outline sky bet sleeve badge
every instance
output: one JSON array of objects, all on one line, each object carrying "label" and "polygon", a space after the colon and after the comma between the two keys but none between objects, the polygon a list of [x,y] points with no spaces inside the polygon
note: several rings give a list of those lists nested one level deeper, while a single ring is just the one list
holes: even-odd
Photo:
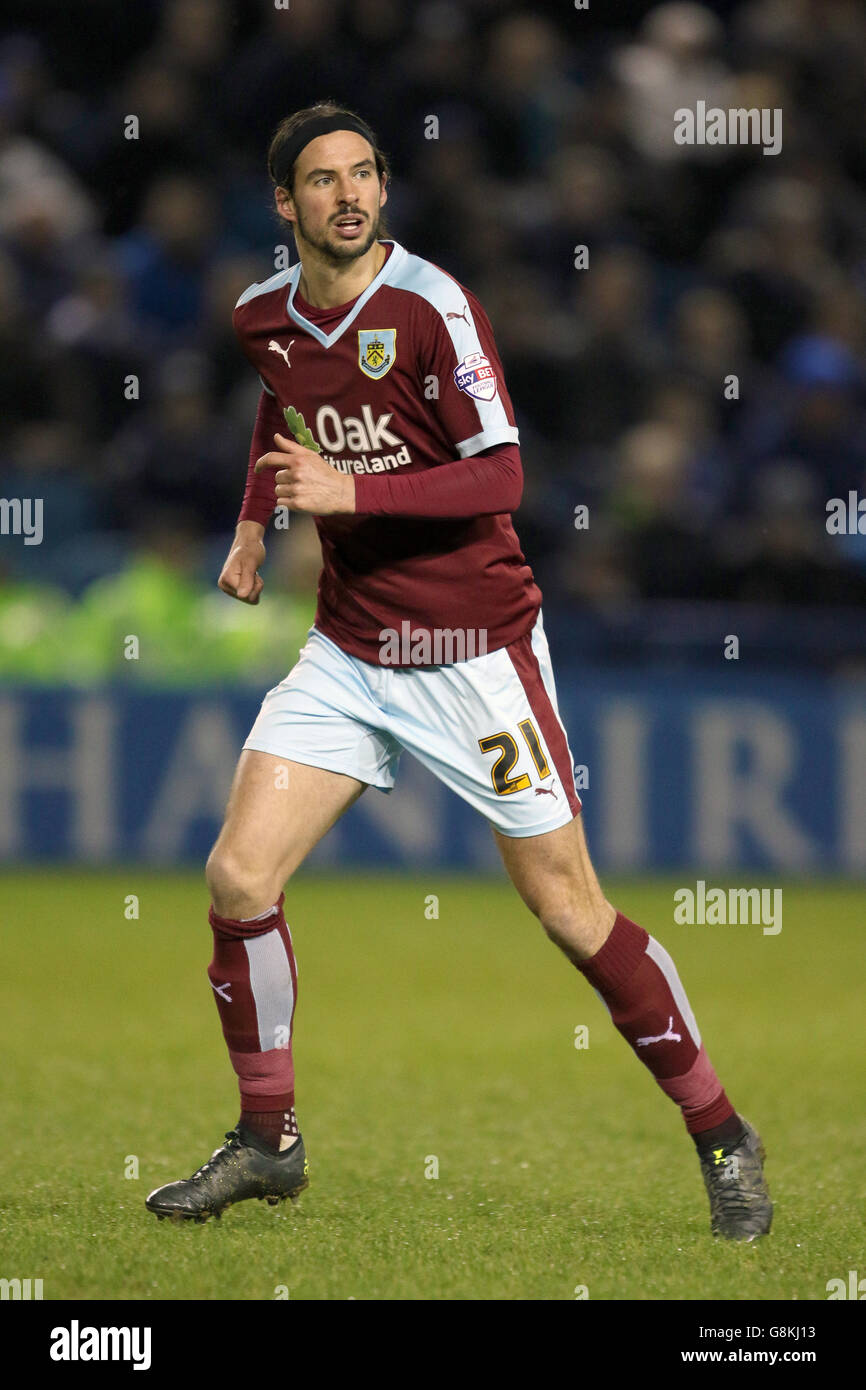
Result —
[{"label": "sky bet sleeve badge", "polygon": [[454,370],[454,380],[460,390],[478,400],[489,401],[496,395],[497,385],[495,371],[486,355],[479,352],[468,355]]},{"label": "sky bet sleeve badge", "polygon": [[369,378],[378,379],[385,375],[394,363],[395,352],[396,329],[387,330],[358,330],[359,350],[359,367]]}]

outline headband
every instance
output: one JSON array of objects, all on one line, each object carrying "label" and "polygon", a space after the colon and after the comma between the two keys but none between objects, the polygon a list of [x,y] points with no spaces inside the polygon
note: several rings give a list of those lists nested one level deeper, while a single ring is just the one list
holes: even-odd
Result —
[{"label": "headband", "polygon": [[296,159],[306,145],[319,136],[338,130],[351,130],[363,136],[375,150],[376,142],[373,133],[363,121],[351,115],[335,114],[312,118],[304,123],[302,127],[291,135],[280,148],[273,160],[273,175],[278,186],[287,186]]}]

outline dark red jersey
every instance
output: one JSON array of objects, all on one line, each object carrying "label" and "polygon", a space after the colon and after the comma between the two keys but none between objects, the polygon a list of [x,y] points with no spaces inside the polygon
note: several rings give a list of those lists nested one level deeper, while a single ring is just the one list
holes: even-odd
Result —
[{"label": "dark red jersey", "polygon": [[509,644],[532,628],[542,598],[523,556],[509,515],[519,502],[522,482],[517,429],[488,318],[475,297],[444,271],[392,242],[379,274],[355,301],[334,310],[312,309],[298,297],[300,264],[250,287],[239,299],[232,321],[243,349],[264,387],[250,455],[250,472],[241,517],[266,523],[275,507],[274,470],[253,475],[255,459],[274,449],[273,433],[292,434],[283,412],[289,409],[297,438],[315,441],[328,464],[355,477],[356,514],[315,518],[324,557],[318,592],[316,627],[349,654],[378,665],[385,629],[431,634],[437,629],[485,631],[488,652]]}]

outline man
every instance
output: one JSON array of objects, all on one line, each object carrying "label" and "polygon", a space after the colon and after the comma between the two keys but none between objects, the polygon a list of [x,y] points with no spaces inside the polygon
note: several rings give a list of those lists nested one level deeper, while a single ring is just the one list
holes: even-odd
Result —
[{"label": "man", "polygon": [[314,514],[324,556],[315,625],[294,669],[267,697],[242,752],[222,829],[207,864],[215,951],[208,972],[241,1096],[241,1117],[222,1147],[191,1177],[151,1192],[146,1205],[159,1216],[205,1220],[238,1200],[295,1198],[308,1184],[306,1155],[295,1117],[291,1040],[297,977],[290,933],[283,913],[284,885],[317,842],[369,785],[389,792],[405,748],[488,818],[511,880],[550,937],[604,999],[615,1025],[682,1113],[698,1150],[716,1235],[749,1240],[768,1232],[773,1210],[763,1178],[761,1139],[733,1109],[711,1065],[673,961],[661,945],[607,902],[587,854],[569,744],[559,718],[537,588],[509,521],[523,490],[518,434],[489,323],[476,298],[443,271],[382,236],[389,169],[372,131],[350,111],[324,102],[287,118],[278,129],[268,155],[278,214],[293,230],[301,263],[242,294],[233,318],[242,347],[263,382],[244,503],[219,587],[245,603],[260,601],[264,527],[277,505]]}]

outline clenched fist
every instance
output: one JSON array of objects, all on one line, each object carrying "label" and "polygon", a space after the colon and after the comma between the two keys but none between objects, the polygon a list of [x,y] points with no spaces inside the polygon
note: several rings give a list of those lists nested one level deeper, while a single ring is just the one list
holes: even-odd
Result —
[{"label": "clenched fist", "polygon": [[319,515],[355,513],[355,486],[353,477],[336,471],[315,452],[281,435],[275,434],[276,451],[267,453],[257,460],[255,467],[257,473],[266,468],[278,469],[275,480],[277,504],[287,506],[293,510]]},{"label": "clenched fist", "polygon": [[258,603],[263,587],[263,581],[258,572],[265,559],[265,547],[263,541],[264,528],[257,522],[245,521],[238,524],[234,541],[219,578],[218,586],[222,591],[243,602],[254,605]]}]

